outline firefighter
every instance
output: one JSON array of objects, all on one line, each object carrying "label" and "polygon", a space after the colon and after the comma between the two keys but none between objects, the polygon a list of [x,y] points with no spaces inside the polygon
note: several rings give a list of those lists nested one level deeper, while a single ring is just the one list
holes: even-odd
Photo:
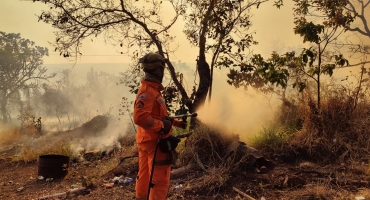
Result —
[{"label": "firefighter", "polygon": [[[162,200],[166,199],[170,182],[171,160],[169,154],[163,152],[158,148],[155,156],[152,182],[149,184],[150,175],[156,148],[157,142],[160,137],[166,138],[172,135],[172,125],[183,128],[186,128],[187,124],[186,122],[177,120],[169,120],[165,100],[160,93],[164,89],[162,83],[166,61],[161,55],[154,53],[149,53],[139,60],[139,62],[145,73],[145,77],[141,82],[141,86],[138,91],[134,106],[134,122],[138,127],[136,135],[136,140],[138,147],[138,155],[139,169],[136,184],[136,200],[143,200],[147,199],[152,200]],[[149,188],[150,187],[149,199],[147,196]]]}]

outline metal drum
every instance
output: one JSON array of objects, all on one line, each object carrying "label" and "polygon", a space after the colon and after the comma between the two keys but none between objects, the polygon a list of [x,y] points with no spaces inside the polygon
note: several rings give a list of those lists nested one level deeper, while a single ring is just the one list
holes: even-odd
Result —
[{"label": "metal drum", "polygon": [[61,178],[67,175],[68,171],[67,169],[69,165],[69,158],[68,156],[58,155],[50,154],[52,155],[43,155],[39,156],[38,172],[38,176],[42,176],[45,178]]}]

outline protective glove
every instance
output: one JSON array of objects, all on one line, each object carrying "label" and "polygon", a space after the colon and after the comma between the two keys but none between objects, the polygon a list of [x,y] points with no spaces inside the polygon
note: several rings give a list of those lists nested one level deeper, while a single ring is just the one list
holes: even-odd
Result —
[{"label": "protective glove", "polygon": [[183,129],[186,129],[187,125],[187,121],[185,120],[181,120],[183,121],[176,119],[174,119],[173,124],[174,126],[179,127]]},{"label": "protective glove", "polygon": [[186,129],[187,126],[187,122],[185,121],[178,121],[177,124],[177,126],[183,129]]},{"label": "protective glove", "polygon": [[160,131],[160,133],[165,135],[169,133],[171,129],[172,125],[172,122],[168,119],[164,118],[163,120],[162,118],[163,126],[163,127]]}]

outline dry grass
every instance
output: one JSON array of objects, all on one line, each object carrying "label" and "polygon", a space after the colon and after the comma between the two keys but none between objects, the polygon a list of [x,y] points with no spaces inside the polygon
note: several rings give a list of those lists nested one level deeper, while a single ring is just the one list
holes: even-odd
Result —
[{"label": "dry grass", "polygon": [[[283,200],[300,200],[319,199],[348,199],[349,192],[345,191],[338,191],[332,188],[328,185],[323,184],[319,184],[315,183],[317,184],[307,184],[304,188],[291,191],[287,194],[284,195],[287,197],[280,199]],[[346,198],[341,198],[343,197],[348,197]]]},{"label": "dry grass", "polygon": [[117,140],[118,140],[118,141],[123,147],[127,147],[135,145],[136,143],[135,132],[134,134],[132,133],[127,133],[123,135],[121,135],[119,136]]},{"label": "dry grass", "polygon": [[370,107],[365,104],[359,104],[355,109],[351,97],[346,98],[342,97],[327,97],[322,103],[321,111],[317,110],[316,106],[312,101],[307,105],[302,105],[301,113],[304,122],[303,127],[300,131],[297,132],[290,142],[290,149],[319,161],[328,162],[336,161],[342,156],[346,158],[351,158],[357,160],[365,158],[369,159],[370,137],[370,128],[370,121],[367,120],[367,115],[370,111]]},{"label": "dry grass", "polygon": [[20,132],[18,128],[10,128],[12,129],[7,129],[0,133],[0,144],[11,144],[15,142],[20,140],[20,136],[21,136]]},{"label": "dry grass", "polygon": [[239,170],[239,164],[245,162],[249,155],[239,156],[234,152],[230,155],[226,155],[226,149],[232,142],[239,139],[238,136],[230,132],[226,128],[199,123],[195,129],[195,133],[188,138],[178,150],[180,151],[179,159],[182,166],[186,165],[189,163],[196,163],[199,169],[205,172],[199,177],[193,177],[189,182],[187,188],[193,191],[198,191],[202,193],[208,193],[215,192],[215,193],[227,185],[227,183],[230,179],[232,174]]},{"label": "dry grass", "polygon": [[288,105],[283,104],[277,114],[275,127],[271,127],[261,131],[253,141],[253,146],[262,151],[267,155],[278,154],[287,154],[307,158],[313,161],[328,163],[337,162],[342,162],[349,159],[368,162],[370,158],[370,119],[369,121],[370,105],[368,99],[369,94],[361,93],[360,98],[356,98],[356,91],[352,91],[335,85],[330,87],[323,87],[320,110],[317,105],[317,101],[314,97],[314,91],[306,91],[298,96],[296,95],[290,98],[290,102],[297,102]]},{"label": "dry grass", "polygon": [[183,165],[185,165],[190,162],[198,162],[204,163],[204,167],[208,167],[219,166],[223,161],[223,156],[226,154],[225,149],[233,140],[238,139],[238,135],[235,135],[229,132],[225,129],[215,126],[202,124],[200,123],[195,129],[195,133],[188,138],[185,142],[185,147],[182,153],[180,158]]},{"label": "dry grass", "polygon": [[316,183],[312,184],[308,184],[303,187],[303,188],[290,191],[284,191],[284,195],[285,197],[279,199],[284,200],[301,200],[322,199],[355,199],[355,197],[359,196],[366,197],[370,197],[370,189],[364,188],[360,189],[356,192],[352,192],[347,190],[335,188],[332,187],[323,183]]},{"label": "dry grass", "polygon": [[21,149],[19,154],[18,155],[13,157],[13,161],[16,162],[25,162],[25,163],[37,161],[37,160],[40,155],[49,154],[54,154],[63,155],[71,157],[73,157],[73,150],[70,146],[68,142],[62,141],[58,142],[45,144],[43,147],[39,148],[34,148],[33,146],[29,145],[21,145]]},{"label": "dry grass", "polygon": [[[328,91],[322,100],[321,109],[318,110],[315,103],[309,99],[291,107],[282,107],[277,118],[281,127],[265,128],[253,139],[250,145],[259,150],[269,157],[275,154],[288,154],[292,152],[301,156],[308,156],[312,161],[323,162],[340,161],[341,156],[343,161],[350,159],[360,162],[367,162],[367,175],[370,176],[369,154],[370,144],[370,121],[368,117],[370,110],[370,104],[364,100],[355,105],[352,97],[339,93],[332,95]],[[196,163],[202,172],[194,175],[186,184],[186,188],[195,192],[210,193],[219,191],[226,187],[234,174],[240,173],[240,164],[247,160],[249,156],[226,155],[226,149],[231,142],[239,140],[238,136],[221,127],[199,123],[194,132],[188,139],[182,141],[177,149],[179,153],[179,167],[192,163]],[[299,189],[288,191],[289,199],[354,199],[354,195],[348,191],[335,188],[327,183],[310,183]],[[13,161],[30,162],[36,161],[40,155],[53,153],[70,156],[74,156],[68,142],[62,141],[54,144],[49,144],[37,149],[30,145],[22,146],[21,152]],[[102,176],[118,165],[120,157],[135,155],[137,151],[135,139],[135,134],[128,133],[118,139],[121,146],[119,157],[117,152],[112,156],[116,159],[112,159],[99,169]],[[15,129],[1,135],[0,142],[16,142],[23,134],[33,137],[34,133],[31,129],[21,131]],[[137,160],[133,159],[123,163],[123,169],[137,167]],[[370,190],[364,189],[357,192],[359,196],[370,196]],[[89,126],[95,127],[93,123]]]}]

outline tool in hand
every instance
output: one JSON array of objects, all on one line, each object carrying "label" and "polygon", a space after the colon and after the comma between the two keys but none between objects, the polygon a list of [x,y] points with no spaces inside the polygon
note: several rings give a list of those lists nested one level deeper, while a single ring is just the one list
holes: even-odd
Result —
[{"label": "tool in hand", "polygon": [[[154,153],[154,156],[151,168],[151,172],[150,175],[148,191],[147,195],[147,199],[149,199],[151,187],[152,188],[155,185],[152,182],[154,168],[154,164],[156,156],[156,155],[159,145],[160,142],[163,137],[163,135],[160,135],[160,137],[158,139]],[[186,118],[189,117],[197,117],[197,113],[193,113],[191,114],[187,114],[171,116],[167,117],[170,118],[172,122],[174,118],[182,118],[184,122],[185,120],[186,122]],[[191,134],[190,132],[189,136]]]}]

